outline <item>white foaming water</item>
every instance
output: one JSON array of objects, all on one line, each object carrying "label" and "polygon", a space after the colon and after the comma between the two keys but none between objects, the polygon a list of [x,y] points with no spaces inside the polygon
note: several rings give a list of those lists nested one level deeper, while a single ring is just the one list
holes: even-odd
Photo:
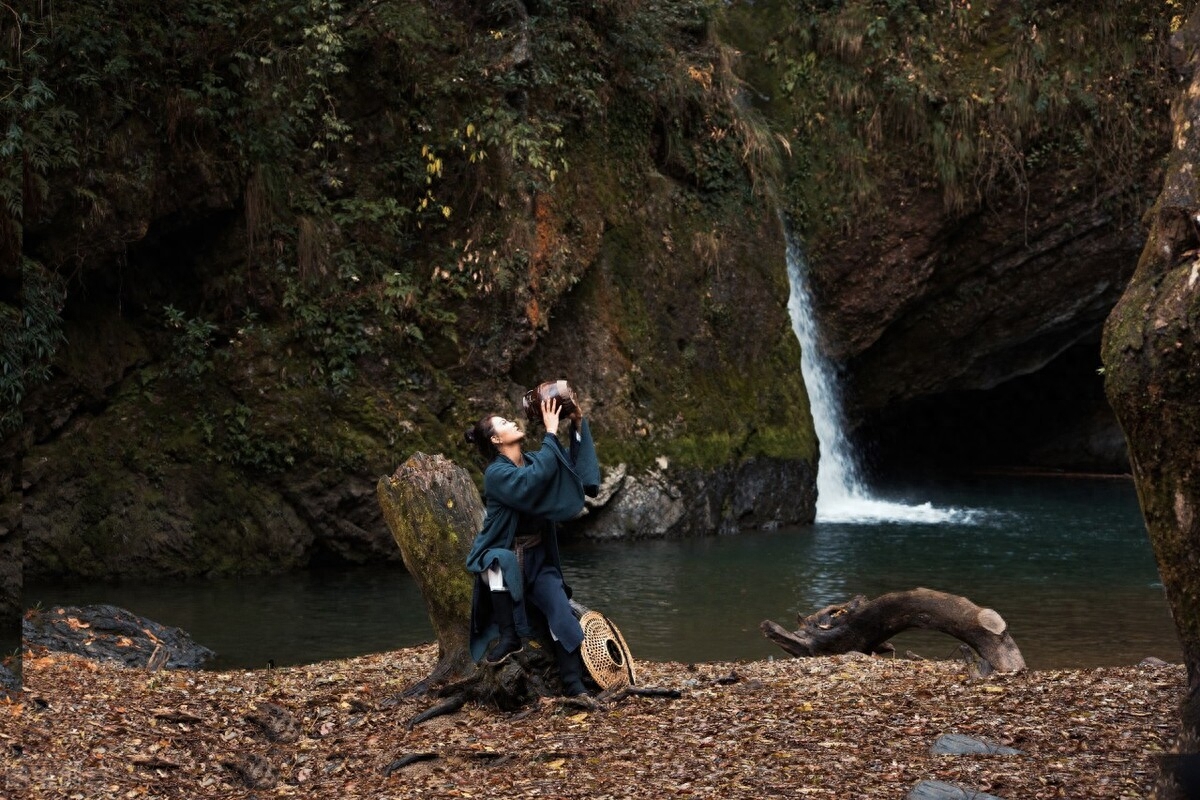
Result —
[{"label": "white foaming water", "polygon": [[802,349],[801,366],[821,453],[817,478],[818,494],[816,516],[818,522],[870,523],[889,522],[961,523],[974,521],[977,512],[955,509],[938,509],[927,503],[913,505],[883,500],[872,496],[861,475],[850,444],[845,435],[836,371],[819,347],[819,337],[807,280],[808,265],[799,243],[789,234],[786,254],[790,287],[789,308],[794,330]]}]

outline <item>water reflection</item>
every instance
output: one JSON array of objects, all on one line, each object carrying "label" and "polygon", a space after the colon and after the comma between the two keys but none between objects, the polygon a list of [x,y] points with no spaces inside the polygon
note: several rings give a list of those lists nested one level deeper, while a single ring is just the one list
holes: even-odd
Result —
[{"label": "water reflection", "polygon": [[[948,522],[819,523],[808,527],[686,540],[600,543],[564,540],[566,575],[580,603],[607,613],[620,627],[637,659],[711,661],[783,655],[757,628],[767,618],[793,628],[795,617],[860,594],[868,597],[923,586],[965,596],[1002,614],[1032,668],[1130,664],[1150,655],[1179,662],[1180,652],[1130,482],[1109,480],[992,479],[910,492],[899,486],[886,499],[900,503],[922,502],[973,511]],[[167,624],[177,625],[220,653],[216,667],[294,664],[386,650],[430,641],[433,636],[418,590],[399,567],[370,567],[344,571],[155,584],[26,584],[26,605],[111,602]],[[957,653],[957,641],[937,634],[909,633],[896,639],[898,647],[941,659]]]},{"label": "water reflection", "polygon": [[208,665],[212,668],[264,667],[271,661],[281,666],[379,652],[431,641],[433,634],[419,590],[402,568],[387,566],[279,575],[182,581],[169,584],[140,582],[47,584],[27,583],[25,593],[26,605],[43,605],[111,603],[188,632],[195,641],[215,650],[219,656]]},{"label": "water reflection", "polygon": [[[1111,480],[996,479],[923,492],[934,504],[974,510],[941,524],[897,522],[870,524],[820,522],[810,527],[695,541],[658,543],[633,550],[621,544],[581,544],[564,551],[581,598],[617,619],[635,654],[654,659],[704,660],[764,657],[782,652],[761,637],[756,626],[765,618],[791,627],[795,617],[860,594],[868,597],[922,586],[962,595],[1001,612],[1032,668],[1129,664],[1149,655],[1179,661],[1179,649],[1130,483]],[[939,658],[957,652],[957,642],[939,634],[913,633],[897,638],[897,645]],[[676,600],[669,609],[654,604],[661,592]],[[894,502],[907,503],[911,494],[897,489]],[[670,562],[669,577],[659,577],[659,564]]]}]

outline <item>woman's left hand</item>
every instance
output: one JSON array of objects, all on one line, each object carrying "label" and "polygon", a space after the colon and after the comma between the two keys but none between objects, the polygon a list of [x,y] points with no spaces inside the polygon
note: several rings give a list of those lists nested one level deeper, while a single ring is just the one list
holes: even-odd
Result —
[{"label": "woman's left hand", "polygon": [[560,406],[557,398],[549,398],[542,401],[541,405],[542,417],[546,431],[557,436],[559,422]]}]

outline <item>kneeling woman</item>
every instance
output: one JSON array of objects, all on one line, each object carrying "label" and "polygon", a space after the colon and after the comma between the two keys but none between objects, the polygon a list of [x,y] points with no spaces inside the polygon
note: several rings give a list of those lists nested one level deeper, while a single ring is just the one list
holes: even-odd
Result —
[{"label": "kneeling woman", "polygon": [[471,623],[471,652],[479,662],[489,641],[499,634],[498,642],[486,653],[486,661],[495,663],[521,648],[521,637],[533,635],[533,626],[548,629],[566,696],[586,693],[580,649],[584,632],[569,605],[569,590],[562,576],[555,523],[575,518],[583,508],[585,494],[595,496],[599,482],[599,468],[589,428],[577,407],[572,416],[569,452],[557,439],[560,409],[557,398],[540,404],[546,431],[540,451],[526,453],[520,446],[526,436],[518,424],[499,416],[484,416],[465,434],[487,463],[484,475],[485,518],[467,560],[467,568],[476,574]]}]

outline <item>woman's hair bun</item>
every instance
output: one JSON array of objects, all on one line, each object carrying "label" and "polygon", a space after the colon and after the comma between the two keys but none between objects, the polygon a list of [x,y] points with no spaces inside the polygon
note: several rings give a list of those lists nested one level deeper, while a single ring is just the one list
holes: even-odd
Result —
[{"label": "woman's hair bun", "polygon": [[476,442],[476,432],[474,428],[469,428],[464,432],[464,437],[467,442],[473,444]]}]

